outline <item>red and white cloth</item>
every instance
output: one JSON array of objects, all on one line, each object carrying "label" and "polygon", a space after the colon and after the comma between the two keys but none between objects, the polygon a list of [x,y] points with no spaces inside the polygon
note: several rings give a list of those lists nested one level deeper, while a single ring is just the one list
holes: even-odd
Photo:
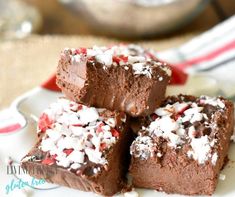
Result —
[{"label": "red and white cloth", "polygon": [[16,130],[20,129],[22,126],[19,121],[19,119],[17,115],[15,117],[14,113],[10,113],[12,112],[8,109],[4,109],[6,110],[0,111],[0,134],[3,133],[5,133],[6,134]]},{"label": "red and white cloth", "polygon": [[235,98],[235,33],[235,16],[232,17],[208,31],[196,37],[190,41],[177,48],[175,48],[158,53],[159,58],[168,62],[187,73],[193,74],[198,73],[211,77],[215,78],[220,86],[221,94],[234,100]]},{"label": "red and white cloth", "polygon": [[[221,94],[234,100],[235,98],[235,15],[227,20],[208,31],[196,37],[190,41],[179,47],[156,53],[159,59],[163,60],[172,64],[176,69],[173,70],[173,84],[180,84],[184,83],[187,79],[187,74],[195,74],[202,73],[207,76],[215,78],[219,83],[221,91]],[[6,134],[14,131],[19,129],[22,125],[22,121],[19,121],[19,116],[15,115],[11,109],[7,109],[0,112],[0,134]],[[43,88],[54,91],[59,91],[59,89],[55,83],[55,76],[53,76],[40,86]],[[179,73],[179,70],[184,71]]]}]

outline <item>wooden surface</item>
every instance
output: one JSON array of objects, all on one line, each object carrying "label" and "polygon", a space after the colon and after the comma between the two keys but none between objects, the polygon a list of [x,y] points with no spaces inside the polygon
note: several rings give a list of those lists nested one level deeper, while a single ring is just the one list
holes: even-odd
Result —
[{"label": "wooden surface", "polygon": [[[71,36],[33,36],[24,40],[20,40],[16,42],[10,42],[0,43],[0,77],[1,81],[0,86],[0,109],[6,107],[18,96],[42,83],[55,72],[60,52],[63,48],[67,47],[86,46],[112,44],[118,41],[114,40],[93,37]],[[188,35],[158,41],[139,42],[144,46],[153,48],[157,50],[161,50],[180,45],[194,36],[195,35]]]}]

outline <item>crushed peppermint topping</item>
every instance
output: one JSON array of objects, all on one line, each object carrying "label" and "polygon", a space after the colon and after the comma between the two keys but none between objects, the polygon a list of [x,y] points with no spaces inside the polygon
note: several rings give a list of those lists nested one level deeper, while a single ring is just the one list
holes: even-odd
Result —
[{"label": "crushed peppermint topping", "polygon": [[[153,67],[159,67],[167,76],[171,76],[171,69],[164,63],[158,61],[154,51],[145,49],[137,45],[131,44],[128,45],[122,44],[116,45],[109,47],[99,47],[95,46],[91,48],[85,49],[86,48],[73,49],[65,48],[61,55],[61,58],[71,61],[71,64],[76,65],[83,64],[89,61],[92,62],[95,60],[103,65],[103,69],[106,69],[112,66],[123,66],[124,70],[129,70],[130,66],[132,68],[135,75],[144,75],[150,78],[152,77],[152,71]],[[164,76],[160,76],[158,81],[163,81]]]},{"label": "crushed peppermint topping", "polygon": [[133,71],[134,69],[134,74],[140,75],[141,74],[148,76],[150,79],[151,77],[151,71],[152,73],[151,68],[149,65],[144,65],[146,64],[141,62],[139,63],[135,63],[132,65]]},{"label": "crushed peppermint topping", "polygon": [[167,142],[168,146],[174,149],[181,149],[185,144],[190,144],[189,149],[186,154],[190,158],[197,160],[199,164],[203,164],[210,159],[213,165],[216,165],[218,155],[214,148],[217,142],[215,138],[210,136],[211,131],[217,129],[216,122],[208,119],[206,112],[206,108],[209,104],[218,111],[223,111],[225,107],[224,101],[219,98],[214,98],[203,96],[194,101],[186,100],[171,102],[170,99],[164,107],[157,108],[154,113],[150,117],[150,124],[146,127],[143,126],[139,132],[138,136],[134,141],[131,146],[130,152],[134,157],[142,159],[147,159],[154,156],[161,157],[163,155],[156,142],[156,138],[165,140]]},{"label": "crushed peppermint topping", "polygon": [[140,157],[144,159],[146,159],[150,157],[154,156],[154,146],[155,148],[154,142],[152,138],[148,136],[138,136],[133,143],[131,147],[131,151],[132,153],[135,152],[135,157]]},{"label": "crushed peppermint topping", "polygon": [[193,158],[193,159],[198,161],[199,164],[204,164],[209,158],[210,156],[213,165],[215,165],[217,160],[217,153],[214,153],[212,157],[211,154],[211,146],[210,142],[208,138],[208,136],[203,136],[199,138],[192,138],[191,140],[191,144],[192,150],[188,151],[187,154],[189,158]]},{"label": "crushed peppermint topping", "polygon": [[[106,118],[101,115],[104,111],[103,109],[97,109],[93,107],[88,107],[68,100],[61,97],[58,102],[54,103],[46,110],[43,113],[39,120],[38,133],[44,133],[42,140],[39,146],[39,149],[48,154],[41,162],[46,165],[52,165],[56,163],[57,165],[74,170],[79,169],[82,165],[86,164],[88,160],[93,163],[103,165],[108,164],[104,153],[110,149],[116,142],[119,137],[119,131],[115,129],[116,124],[115,115]],[[93,171],[97,173],[101,170],[97,167]],[[124,117],[121,121],[125,121]],[[29,157],[24,159],[30,159]]]},{"label": "crushed peppermint topping", "polygon": [[224,108],[225,106],[225,105],[220,99],[215,97],[201,96],[200,99],[201,103],[206,104],[208,104],[214,106],[219,106],[220,108]]}]

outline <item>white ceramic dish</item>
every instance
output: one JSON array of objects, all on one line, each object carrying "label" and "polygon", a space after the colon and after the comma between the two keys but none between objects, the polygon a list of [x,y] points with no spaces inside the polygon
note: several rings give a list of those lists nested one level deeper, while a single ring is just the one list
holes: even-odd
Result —
[{"label": "white ceramic dish", "polygon": [[[33,90],[16,99],[11,106],[11,110],[21,116],[26,118],[22,129],[12,133],[4,134],[0,134],[0,196],[15,197],[40,197],[42,196],[47,197],[52,196],[63,197],[66,195],[70,197],[92,197],[97,196],[96,194],[84,192],[64,187],[60,187],[50,184],[43,184],[38,186],[37,189],[33,189],[27,186],[22,189],[16,188],[8,194],[6,194],[6,187],[14,180],[16,184],[18,180],[14,175],[7,174],[7,165],[5,161],[9,156],[15,161],[17,162],[26,154],[36,141],[36,131],[35,133],[36,124],[35,120],[44,109],[52,102],[62,95],[61,93],[50,91],[40,87]],[[190,77],[186,84],[182,86],[178,86],[170,87],[167,94],[185,93],[198,95],[203,94],[215,95],[218,91],[216,82],[212,79],[202,76],[190,76]],[[235,196],[235,155],[235,144],[231,144],[229,155],[230,161],[221,174],[225,175],[225,180],[220,180],[214,196]],[[179,196],[177,195],[169,195],[151,190],[141,189],[136,189],[140,197],[150,197]],[[23,180],[27,180],[32,178],[27,176],[18,174],[17,177]]]}]

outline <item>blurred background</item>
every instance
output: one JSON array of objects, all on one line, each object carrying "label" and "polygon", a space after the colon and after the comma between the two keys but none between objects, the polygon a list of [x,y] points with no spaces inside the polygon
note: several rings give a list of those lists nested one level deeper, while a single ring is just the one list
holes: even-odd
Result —
[{"label": "blurred background", "polygon": [[52,34],[75,35],[99,35],[128,40],[133,40],[154,38],[161,39],[165,37],[171,37],[179,35],[205,31],[220,22],[224,20],[235,13],[235,0],[51,0],[47,1],[33,0],[0,0],[0,40],[6,40],[16,38],[24,38],[32,33],[37,34]]}]

